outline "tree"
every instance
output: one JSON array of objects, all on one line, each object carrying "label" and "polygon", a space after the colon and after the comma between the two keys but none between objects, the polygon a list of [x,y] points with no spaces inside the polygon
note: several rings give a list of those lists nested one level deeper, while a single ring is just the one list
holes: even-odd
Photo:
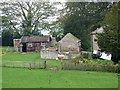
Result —
[{"label": "tree", "polygon": [[59,22],[55,22],[56,24],[51,25],[50,29],[51,29],[49,33],[50,34],[54,37],[55,37],[58,42],[64,35],[64,33],[63,35],[64,31],[60,23]]},{"label": "tree", "polygon": [[4,30],[2,33],[2,39],[3,43],[2,41],[2,46],[12,46],[13,44],[13,33],[9,31],[11,30]]},{"label": "tree", "polygon": [[60,21],[60,18],[64,15],[65,11],[65,3],[57,2],[55,2],[53,3],[54,7],[58,7],[56,9],[56,15],[57,17],[55,21],[52,21],[54,22],[50,25],[49,29],[50,27],[50,33],[48,34],[50,34],[54,37],[55,37],[58,42],[61,38],[62,40],[62,38],[64,35],[64,30],[62,25]]},{"label": "tree", "polygon": [[81,40],[82,48],[85,50],[90,50],[90,35],[91,31],[95,30],[96,28],[100,26],[99,22],[103,19],[104,15],[109,8],[111,7],[111,3],[105,2],[100,2],[96,3],[92,2],[67,2],[66,5],[66,15],[62,17],[60,21],[62,22],[64,30],[64,34],[67,34],[69,32],[73,34]]},{"label": "tree", "polygon": [[[50,6],[49,2],[31,2],[33,1],[27,2],[22,1],[20,2],[2,2],[0,3],[1,7],[0,18],[2,22],[0,26],[1,28],[2,33],[3,45],[8,45],[10,44],[11,46],[12,39],[17,38],[19,38],[22,36],[28,35],[26,36],[35,35],[40,35],[41,30],[46,29],[50,28],[49,27],[49,22],[48,17],[53,16],[54,16],[54,13],[55,9],[51,4]],[[6,39],[10,40],[10,43],[5,41],[8,40]],[[9,35],[10,37],[6,37],[6,35]],[[10,39],[8,38],[12,38]],[[7,43],[9,44],[6,44]]]},{"label": "tree", "polygon": [[20,35],[32,35],[32,34],[37,32],[37,34],[40,30],[48,28],[47,27],[47,26],[49,23],[47,19],[50,15],[54,16],[53,13],[53,9],[52,5],[51,5],[47,2],[34,2],[30,1],[32,2],[12,2],[14,3],[9,2],[5,2],[1,3],[2,11],[1,17],[2,19],[2,28],[3,30],[10,29],[8,30],[13,30],[13,34],[14,32],[19,34]]},{"label": "tree", "polygon": [[120,18],[119,20],[120,14],[120,10],[119,5],[120,7],[120,2],[118,3],[113,4],[111,11],[107,12],[107,14],[106,14],[104,19],[101,23],[101,24],[104,28],[104,33],[103,33],[99,35],[98,36],[98,43],[100,47],[101,48],[102,48],[107,52],[112,53],[112,59],[114,62],[118,62],[120,59],[120,38],[119,40],[120,36],[120,23],[119,25]]}]

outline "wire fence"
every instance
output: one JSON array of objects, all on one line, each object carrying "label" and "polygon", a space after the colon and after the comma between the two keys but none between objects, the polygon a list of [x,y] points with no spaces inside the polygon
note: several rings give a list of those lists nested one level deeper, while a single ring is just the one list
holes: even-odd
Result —
[{"label": "wire fence", "polygon": [[17,61],[0,61],[0,67],[9,67],[13,68],[11,67],[15,68],[13,67],[18,68],[23,68],[36,69],[45,69],[46,67],[46,61],[41,62],[37,62],[35,61],[31,62]]}]

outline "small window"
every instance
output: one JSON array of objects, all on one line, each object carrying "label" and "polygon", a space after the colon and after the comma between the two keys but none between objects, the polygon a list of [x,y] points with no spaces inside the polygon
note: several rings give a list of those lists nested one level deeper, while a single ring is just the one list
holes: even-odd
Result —
[{"label": "small window", "polygon": [[32,47],[34,45],[32,43],[28,43],[28,47]]},{"label": "small window", "polygon": [[41,46],[44,46],[46,44],[43,42],[41,42]]},{"label": "small window", "polygon": [[95,42],[97,42],[97,39],[94,39]]}]

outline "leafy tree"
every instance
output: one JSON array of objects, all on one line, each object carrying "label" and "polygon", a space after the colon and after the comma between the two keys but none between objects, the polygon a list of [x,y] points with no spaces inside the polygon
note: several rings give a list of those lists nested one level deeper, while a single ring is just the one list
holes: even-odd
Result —
[{"label": "leafy tree", "polygon": [[50,15],[54,16],[53,14],[53,10],[54,8],[47,2],[34,2],[30,1],[32,2],[12,2],[14,3],[9,2],[5,2],[1,3],[2,12],[1,16],[2,20],[2,29],[5,30],[3,29],[8,29],[13,30],[13,34],[15,32],[19,34],[20,35],[32,35],[34,32],[34,35],[37,31],[37,34],[40,30],[45,29],[47,29],[47,27],[49,23],[47,19]]},{"label": "leafy tree", "polygon": [[105,49],[106,52],[112,53],[112,59],[114,62],[118,62],[120,59],[120,38],[119,40],[120,36],[120,23],[119,25],[120,18],[119,20],[120,14],[120,10],[119,5],[120,7],[120,1],[119,3],[115,3],[112,8],[111,11],[110,11],[106,14],[104,19],[101,23],[101,24],[104,28],[104,33],[100,34],[98,37],[98,43],[100,47],[101,48]]},{"label": "leafy tree", "polygon": [[62,22],[64,30],[64,34],[67,34],[69,32],[73,34],[80,39],[81,39],[82,44],[82,48],[85,50],[90,50],[90,35],[91,31],[95,30],[96,28],[100,26],[99,22],[103,19],[104,15],[109,8],[111,7],[111,3],[105,2],[100,2],[96,3],[92,2],[67,2],[66,5],[66,15],[62,17],[60,21]]},{"label": "leafy tree", "polygon": [[64,36],[63,32],[64,34],[64,31],[60,23],[58,22],[55,24],[54,24],[50,27],[51,29],[49,33],[50,34],[54,37],[56,37],[57,42],[58,41]]},{"label": "leafy tree", "polygon": [[[31,2],[33,1],[27,2],[22,1],[20,2],[2,2],[0,3],[1,7],[0,5],[1,9],[0,7],[1,12],[0,17],[2,18],[0,18],[2,22],[0,26],[1,28],[3,41],[3,45],[10,45],[8,44],[12,45],[11,43],[13,38],[19,38],[24,35],[24,36],[27,35],[40,35],[41,30],[46,29],[50,28],[49,27],[49,22],[48,17],[53,16],[54,16],[54,13],[55,9],[51,4],[50,6],[49,2]],[[6,41],[6,40],[10,40],[10,43]],[[8,38],[7,36],[8,34]]]},{"label": "leafy tree", "polygon": [[2,39],[3,43],[2,41],[2,46],[12,46],[13,44],[13,33],[9,31],[11,30],[4,30],[2,33]]},{"label": "leafy tree", "polygon": [[59,42],[60,38],[61,40],[64,35],[64,30],[62,25],[60,21],[60,19],[65,13],[65,3],[57,2],[55,2],[53,3],[54,7],[59,7],[57,8],[56,9],[56,15],[57,17],[55,21],[53,21],[53,22],[49,27],[50,31],[49,35],[50,34],[54,37],[56,37],[57,42],[58,40]]}]

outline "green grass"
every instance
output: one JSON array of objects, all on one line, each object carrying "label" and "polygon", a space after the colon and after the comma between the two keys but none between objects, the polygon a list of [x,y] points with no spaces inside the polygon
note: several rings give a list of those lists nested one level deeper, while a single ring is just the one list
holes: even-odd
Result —
[{"label": "green grass", "polygon": [[11,52],[7,53],[3,55],[2,56],[2,60],[3,62],[10,61],[14,61],[12,62],[17,61],[23,61],[28,62],[35,61],[40,62],[47,61],[47,64],[54,66],[60,66],[61,65],[60,61],[53,60],[47,59],[41,59],[40,54],[40,53],[31,52],[27,53]]},{"label": "green grass", "polygon": [[10,46],[0,46],[0,50],[3,52],[7,52],[14,51],[14,47]]},{"label": "green grass", "polygon": [[118,78],[116,74],[114,73],[107,73],[99,72],[81,71],[62,71],[64,70],[59,71],[45,70],[44,69],[40,70],[34,70],[15,68],[3,68],[2,78],[3,80],[2,84],[3,88],[117,88],[118,86]]},{"label": "green grass", "polygon": [[3,53],[4,51],[4,53],[0,55],[1,58],[2,56],[2,62],[10,61],[14,61],[12,62],[17,61],[21,61],[28,62],[35,61],[40,62],[47,61],[47,64],[50,66],[61,66],[61,62],[59,61],[57,61],[53,59],[54,60],[48,59],[43,59],[40,57],[40,53],[38,52],[30,52],[24,53],[16,52],[12,52],[14,51],[13,47],[0,47],[0,50],[1,48]]},{"label": "green grass", "polygon": [[[83,71],[67,70],[62,70],[58,71],[52,70],[36,69],[28,70],[30,69],[20,68],[7,68],[3,67],[2,70],[2,77],[3,81],[2,82],[3,88],[117,88],[118,86],[118,78],[116,74],[117,73],[96,72]],[[2,62],[13,61],[22,61],[26,62],[37,61],[44,61],[46,60],[48,65],[51,66],[60,66],[61,64],[61,62],[60,61],[45,59],[41,59],[40,57],[40,53],[31,52],[27,53],[12,52],[10,51],[14,51],[13,47],[5,47],[1,48],[0,46],[0,49],[5,53],[3,54],[1,53],[0,57],[2,57]],[[101,60],[100,64],[102,62]],[[63,61],[66,62],[68,61]],[[93,63],[92,61],[91,63]]]},{"label": "green grass", "polygon": [[6,54],[2,55],[2,60],[5,61],[3,60],[12,61],[32,61],[36,60],[36,61],[40,59],[40,53],[24,53],[14,52],[10,52],[8,53],[4,53]]},{"label": "green grass", "polygon": [[110,60],[102,60],[100,59],[90,60],[83,58],[85,59],[83,59],[85,64],[91,64],[104,65],[113,65],[113,62]]}]

